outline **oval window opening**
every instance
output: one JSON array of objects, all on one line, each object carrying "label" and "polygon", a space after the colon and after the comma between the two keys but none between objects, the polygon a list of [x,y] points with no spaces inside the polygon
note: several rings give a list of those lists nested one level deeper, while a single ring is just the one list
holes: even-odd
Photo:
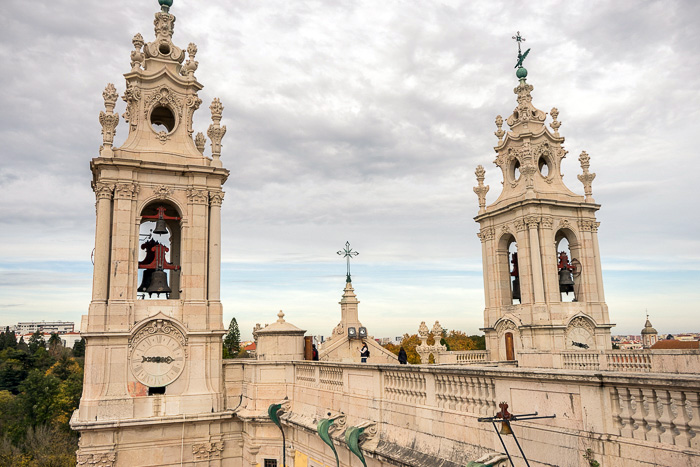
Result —
[{"label": "oval window opening", "polygon": [[520,176],[520,162],[517,160],[516,160],[513,166],[513,177],[515,181],[519,180]]},{"label": "oval window opening", "polygon": [[173,113],[169,108],[162,106],[156,106],[151,113],[150,120],[152,127],[156,133],[163,131],[169,133],[175,128],[175,117]]},{"label": "oval window opening", "polygon": [[170,53],[170,49],[169,45],[165,43],[161,43],[158,48],[160,54],[165,55],[169,55]]},{"label": "oval window opening", "polygon": [[541,157],[538,162],[539,170],[542,175],[542,176],[546,178],[549,174],[549,168],[547,162],[544,157]]}]

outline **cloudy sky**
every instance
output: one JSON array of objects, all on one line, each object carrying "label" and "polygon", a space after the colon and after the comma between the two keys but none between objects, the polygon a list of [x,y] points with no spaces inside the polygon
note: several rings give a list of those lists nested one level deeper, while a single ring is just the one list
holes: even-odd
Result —
[{"label": "cloudy sky", "polygon": [[[353,282],[360,301],[360,319],[376,337],[415,332],[421,320],[473,333],[482,325],[483,301],[480,248],[477,233],[474,167],[482,163],[487,170],[488,202],[496,200],[502,178],[494,163],[495,115],[509,116],[515,106],[515,32],[519,30],[532,50],[526,62],[535,106],[547,112],[557,106],[569,155],[562,166],[566,182],[580,194],[578,154],[585,149],[591,156],[594,196],[601,205],[599,234],[607,300],[615,333],[639,333],[647,308],[659,332],[700,331],[699,153],[693,140],[700,126],[700,3],[693,1],[393,1],[242,0],[222,2],[175,0],[175,44],[197,43],[202,101],[222,98],[226,128],[222,161],[231,170],[223,212],[222,289],[226,323],[235,315],[246,338],[255,322],[272,322],[283,308],[289,321],[316,334],[328,334],[337,322],[346,266],[336,253],[348,239],[360,254],[353,262]],[[31,319],[79,320],[89,306],[94,238],[94,201],[89,164],[101,143],[99,114],[104,86],[111,81],[121,94],[135,32],[152,41],[156,0],[89,2],[82,0],[4,0],[0,24],[1,93],[0,134],[0,325]],[[210,121],[205,104],[195,116],[195,131],[205,131]],[[117,146],[126,138],[126,124],[117,127]]]}]

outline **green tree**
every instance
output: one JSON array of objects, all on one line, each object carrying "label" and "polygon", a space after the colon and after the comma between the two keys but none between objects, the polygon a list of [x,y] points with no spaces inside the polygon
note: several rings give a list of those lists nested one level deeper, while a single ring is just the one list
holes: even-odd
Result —
[{"label": "green tree", "polygon": [[20,337],[20,339],[18,343],[17,349],[27,354],[29,354],[29,348],[27,344],[24,340],[23,337]]},{"label": "green tree", "polygon": [[84,357],[85,353],[85,339],[81,337],[80,341],[75,342],[72,352],[74,357]]},{"label": "green tree", "polygon": [[223,344],[223,348],[224,358],[236,358],[240,351],[240,331],[236,320],[234,316],[231,321],[229,326],[228,331],[224,338]]},{"label": "green tree", "polygon": [[6,349],[0,352],[0,390],[7,390],[14,394],[19,393],[19,386],[27,376],[32,366],[32,360],[30,356],[20,350]]},{"label": "green tree", "polygon": [[63,348],[62,342],[60,336],[56,333],[51,333],[48,343],[49,354],[53,357],[57,358],[61,355]]},{"label": "green tree", "polygon": [[46,343],[41,332],[38,330],[33,333],[29,340],[29,350],[31,354],[35,354],[39,347],[46,348]]},{"label": "green tree", "polygon": [[19,386],[20,392],[18,399],[28,426],[34,427],[45,424],[50,423],[53,419],[57,406],[56,396],[59,394],[60,379],[52,374],[45,374],[37,369],[33,369],[29,374],[25,380]]}]

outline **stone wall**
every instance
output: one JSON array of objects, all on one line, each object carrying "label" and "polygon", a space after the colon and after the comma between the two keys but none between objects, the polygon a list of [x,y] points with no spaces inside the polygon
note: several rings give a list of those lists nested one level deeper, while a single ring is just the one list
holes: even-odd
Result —
[{"label": "stone wall", "polygon": [[[290,409],[282,418],[286,430],[289,454],[287,460],[288,467],[295,467],[295,459],[315,459],[316,465],[335,465],[333,453],[314,433],[315,423],[331,414],[346,414],[346,426],[375,425],[377,434],[366,445],[365,456],[370,467],[394,465],[462,465],[490,452],[503,450],[491,424],[478,422],[478,418],[496,414],[499,401],[507,401],[513,414],[537,412],[542,415],[557,415],[554,419],[515,423],[514,430],[532,466],[587,466],[583,456],[588,448],[601,466],[699,465],[700,454],[700,376],[645,373],[612,374],[590,371],[554,370],[475,366],[449,366],[345,364],[318,362],[269,363],[228,361],[225,365],[228,407],[239,405],[241,391],[246,404],[235,411],[237,417],[264,425],[268,405],[288,397]],[[281,435],[274,425],[262,442],[265,456],[281,457]],[[342,442],[342,432],[334,438],[342,465],[350,465],[351,455]],[[512,437],[506,437],[506,445],[513,456],[518,452]]]}]

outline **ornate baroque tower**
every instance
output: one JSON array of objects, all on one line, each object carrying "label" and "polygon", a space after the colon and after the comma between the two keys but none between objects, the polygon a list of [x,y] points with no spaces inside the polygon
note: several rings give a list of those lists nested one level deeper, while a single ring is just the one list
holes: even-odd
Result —
[{"label": "ornate baroque tower", "polygon": [[[220,297],[220,211],[224,194],[221,189],[229,174],[219,161],[225,126],[220,125],[223,105],[215,98],[210,107],[213,121],[207,133],[211,142],[211,158],[204,156],[205,136],[200,132],[193,139],[193,115],[202,102],[197,93],[204,87],[195,79],[197,47],[191,43],[185,52],[172,42],[175,18],[168,10],[173,0],[159,0],[162,9],[155,14],[155,40],[145,43],[140,33],[134,36],[130,71],[125,74],[126,87],[122,97],[127,106],[123,118],[129,136],[119,149],[112,146],[120,115],[114,111],[118,96],[116,87],[109,83],[103,93],[106,111],[100,112],[103,140],[99,156],[90,162],[97,201],[92,302],[80,328],[87,341],[84,388],[80,406],[72,420],[72,427],[82,433],[78,464],[121,465],[142,465],[148,459],[149,465],[171,465],[179,462],[185,437],[184,419],[190,417],[213,420],[224,416],[221,337],[224,333]],[[188,436],[206,444],[209,454],[223,450],[222,435],[212,428],[197,427],[195,422],[187,425]],[[127,442],[123,430],[133,420],[140,419],[142,433]],[[168,431],[177,430],[177,449],[169,447]],[[149,426],[158,441],[150,442]],[[178,419],[177,429],[170,426]],[[118,451],[120,460],[113,462]]]},{"label": "ornate baroque tower", "polygon": [[479,199],[479,214],[474,218],[480,224],[486,307],[484,329],[492,359],[515,360],[520,349],[549,351],[558,350],[609,349],[611,345],[608,309],[605,303],[595,213],[600,207],[592,197],[591,184],[596,174],[589,173],[589,156],[583,151],[579,158],[584,173],[577,177],[584,184],[585,197],[567,189],[562,179],[561,162],[568,152],[562,146],[564,139],[559,133],[558,109],[551,109],[551,132],[545,125],[546,113],[533,107],[531,93],[534,87],[526,82],[527,71],[521,65],[529,50],[524,55],[519,52],[517,69],[518,85],[514,90],[518,105],[506,121],[511,131],[504,132],[502,116],[496,117],[498,143],[495,149],[497,156],[494,162],[503,172],[503,188],[497,200],[487,207],[485,197],[489,187],[483,184],[485,171],[481,165],[476,170],[478,185],[474,189]]}]

